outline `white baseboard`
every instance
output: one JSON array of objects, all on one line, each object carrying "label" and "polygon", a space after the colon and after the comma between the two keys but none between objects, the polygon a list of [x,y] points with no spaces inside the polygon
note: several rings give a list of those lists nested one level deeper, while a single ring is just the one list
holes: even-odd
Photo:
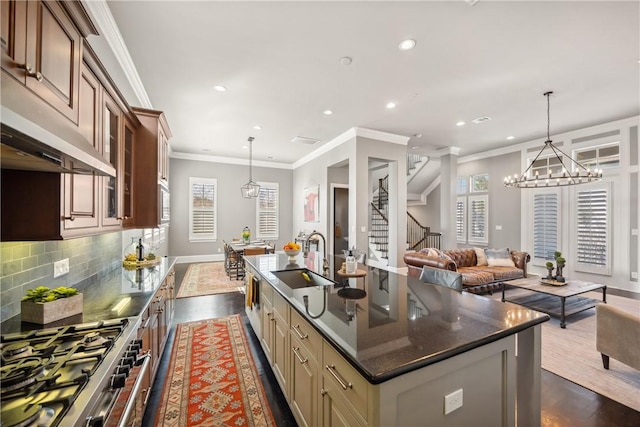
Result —
[{"label": "white baseboard", "polygon": [[188,263],[192,263],[213,262],[224,262],[224,254],[211,254],[209,255],[203,255],[181,256],[177,257],[176,264]]}]

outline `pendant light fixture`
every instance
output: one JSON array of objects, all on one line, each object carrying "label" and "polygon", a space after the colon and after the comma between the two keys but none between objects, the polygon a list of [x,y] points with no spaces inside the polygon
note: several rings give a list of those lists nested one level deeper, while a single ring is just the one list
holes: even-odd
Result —
[{"label": "pendant light fixture", "polygon": [[[547,139],[540,151],[522,174],[505,177],[504,184],[506,187],[523,188],[529,188],[552,187],[574,185],[598,181],[602,179],[602,170],[592,170],[584,166],[566,154],[554,144],[550,138],[550,103],[549,99],[553,92],[549,91],[544,93],[547,98]],[[529,172],[541,155],[547,149],[552,151],[562,168],[554,172],[549,165],[549,167],[546,174],[540,175],[537,170],[534,175],[530,175]],[[565,163],[567,158],[575,166],[572,172]]]},{"label": "pendant light fixture", "polygon": [[249,181],[241,187],[242,197],[248,199],[258,197],[260,190],[260,186],[252,180],[252,143],[255,137],[248,137],[250,153],[249,162]]}]

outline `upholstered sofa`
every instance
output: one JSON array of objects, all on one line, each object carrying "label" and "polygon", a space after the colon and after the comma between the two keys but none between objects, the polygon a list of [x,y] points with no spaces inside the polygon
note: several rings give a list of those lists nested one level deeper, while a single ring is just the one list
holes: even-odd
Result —
[{"label": "upholstered sofa", "polygon": [[[422,272],[422,267],[425,266],[447,270],[456,271],[462,275],[463,283],[463,290],[474,293],[490,293],[501,288],[501,282],[513,279],[527,277],[527,264],[530,260],[530,255],[525,252],[505,249],[499,250],[485,250],[478,248],[466,248],[440,251],[430,249],[423,249],[417,252],[409,252],[404,255],[404,261],[408,268],[408,276],[419,278]],[[485,260],[485,252],[491,255],[497,252],[510,260],[500,259],[496,260],[491,258]],[[478,254],[482,258],[479,266]]]}]

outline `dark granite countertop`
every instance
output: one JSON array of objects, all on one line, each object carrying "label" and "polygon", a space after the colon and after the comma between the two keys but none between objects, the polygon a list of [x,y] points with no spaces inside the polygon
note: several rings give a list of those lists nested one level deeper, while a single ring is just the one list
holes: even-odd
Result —
[{"label": "dark granite countertop", "polygon": [[[440,361],[519,332],[548,320],[549,316],[514,304],[500,302],[484,296],[457,292],[445,287],[424,283],[417,279],[361,264],[359,268],[367,271],[367,277],[346,279],[350,286],[366,290],[366,297],[357,300],[357,313],[351,321],[346,313],[344,300],[337,293],[341,286],[329,289],[318,287],[291,288],[270,272],[279,270],[305,268],[321,273],[322,263],[319,254],[312,253],[305,259],[301,253],[295,263],[290,263],[284,253],[246,257],[247,261],[264,278],[303,316],[372,384],[380,383],[405,373]],[[344,257],[330,257],[330,278],[340,285],[346,284],[343,277],[334,273],[341,267]],[[309,307],[307,313],[303,300],[308,295]]]},{"label": "dark granite countertop", "polygon": [[[108,273],[103,277],[84,286],[77,287],[83,295],[83,313],[45,325],[22,322],[19,315],[13,317],[2,323],[0,329],[2,334],[13,333],[80,323],[84,323],[117,318],[136,317],[146,308],[154,294],[164,280],[176,261],[176,257],[163,257],[158,265],[134,270],[127,270],[120,268]],[[119,302],[122,307],[119,311],[114,308]]]}]

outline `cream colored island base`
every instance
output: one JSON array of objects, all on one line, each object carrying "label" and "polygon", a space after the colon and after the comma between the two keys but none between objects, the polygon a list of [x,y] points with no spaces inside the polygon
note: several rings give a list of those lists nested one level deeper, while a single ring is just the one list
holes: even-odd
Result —
[{"label": "cream colored island base", "polygon": [[[540,426],[540,325],[510,336],[399,376],[379,384],[371,384],[276,291],[263,278],[260,288],[260,304],[245,308],[247,315],[298,424],[302,426],[439,426]],[[462,397],[451,396],[450,400],[461,402],[461,406],[445,415],[445,397],[461,389]]]}]

